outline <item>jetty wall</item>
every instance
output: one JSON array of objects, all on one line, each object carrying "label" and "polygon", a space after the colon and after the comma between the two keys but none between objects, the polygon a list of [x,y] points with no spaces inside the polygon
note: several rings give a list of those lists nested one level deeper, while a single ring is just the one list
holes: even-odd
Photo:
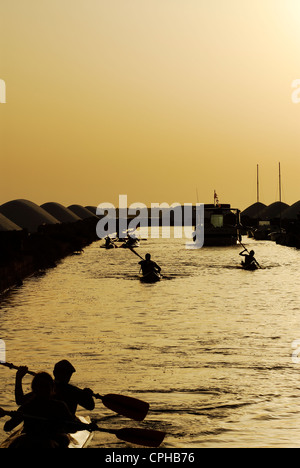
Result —
[{"label": "jetty wall", "polygon": [[25,278],[48,268],[54,267],[59,260],[69,255],[81,252],[86,246],[98,239],[96,232],[97,218],[89,218],[72,223],[66,223],[51,225],[41,225],[35,233],[30,233],[26,230],[16,231],[0,231],[0,293],[16,285],[22,284],[22,282]]}]

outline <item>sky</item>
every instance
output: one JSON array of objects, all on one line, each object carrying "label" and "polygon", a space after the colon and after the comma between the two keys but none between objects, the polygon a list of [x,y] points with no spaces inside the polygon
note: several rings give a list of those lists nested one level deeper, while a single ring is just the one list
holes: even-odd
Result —
[{"label": "sky", "polygon": [[0,204],[19,198],[27,199],[39,204],[52,201],[68,206],[75,203],[85,206],[108,202],[118,206],[119,195],[126,194],[129,203],[212,203],[215,189],[221,203],[230,203],[233,207],[243,209],[256,201],[256,168],[260,168],[260,201],[268,205],[279,199],[278,166],[280,161],[282,173],[282,200],[291,205],[300,199],[299,181],[300,167],[300,107],[292,83],[300,77],[300,0],[5,0],[0,0],[0,78],[6,83],[6,103],[0,103]]}]

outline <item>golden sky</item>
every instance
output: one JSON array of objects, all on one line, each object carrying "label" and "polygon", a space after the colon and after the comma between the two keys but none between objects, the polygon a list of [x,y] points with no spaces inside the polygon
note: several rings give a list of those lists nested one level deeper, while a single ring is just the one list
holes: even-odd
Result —
[{"label": "golden sky", "polygon": [[256,164],[260,165],[260,200],[268,205],[278,199],[278,162],[282,166],[283,200],[290,205],[299,200],[300,148],[300,105],[292,102],[292,82],[300,77],[300,0],[0,0],[0,78],[6,82],[6,104],[0,104],[0,148],[1,166],[0,203],[19,198],[26,198],[38,204],[54,200],[67,206],[71,204],[94,205],[104,202],[118,203],[119,194],[128,194],[128,203],[197,202],[212,203],[215,188],[221,201],[242,209],[256,201]]}]

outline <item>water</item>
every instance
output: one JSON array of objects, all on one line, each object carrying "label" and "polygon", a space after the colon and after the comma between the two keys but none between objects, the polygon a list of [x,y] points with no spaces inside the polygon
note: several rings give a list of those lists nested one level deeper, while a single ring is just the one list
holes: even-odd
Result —
[{"label": "water", "polygon": [[[70,360],[77,370],[72,379],[73,383],[101,393],[118,393],[135,397],[150,402],[150,412],[144,422],[137,423],[111,412],[98,401],[92,415],[103,427],[117,429],[123,427],[153,428],[168,432],[163,446],[167,448],[238,447],[300,447],[300,365],[292,359],[292,343],[300,337],[300,251],[267,242],[256,242],[244,237],[244,243],[255,250],[257,259],[264,268],[251,273],[238,268],[240,247],[205,248],[198,250],[185,250],[185,239],[155,239],[142,242],[138,251],[142,256],[149,251],[162,268],[167,278],[156,284],[142,284],[137,280],[139,258],[126,249],[104,250],[98,241],[87,248],[82,255],[69,257],[42,276],[33,277],[25,281],[23,286],[2,297],[0,309],[0,337],[6,342],[7,362],[28,365],[30,369],[52,371],[54,363],[63,358]],[[14,371],[4,367],[0,369],[1,406],[14,410]],[[116,448],[126,446],[113,435],[96,433],[90,447]],[[30,389],[31,376],[24,376],[24,389]],[[5,437],[1,422],[0,441]],[[88,413],[81,408],[80,414]]]}]

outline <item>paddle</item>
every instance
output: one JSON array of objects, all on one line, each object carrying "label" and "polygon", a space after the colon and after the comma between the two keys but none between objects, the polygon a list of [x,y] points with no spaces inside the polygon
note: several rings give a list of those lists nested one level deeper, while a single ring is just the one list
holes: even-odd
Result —
[{"label": "paddle", "polygon": [[[262,269],[261,265],[257,262],[257,260],[253,257],[254,262],[255,262],[260,269]],[[244,246],[242,242],[239,240],[239,241],[241,245],[244,249],[246,251],[249,253],[248,249]]]},{"label": "paddle", "polygon": [[92,429],[99,431],[111,433],[115,435],[118,439],[134,444],[149,447],[159,447],[163,441],[165,437],[166,433],[161,431],[145,429],[133,428],[123,428],[118,430],[102,429],[97,426]]},{"label": "paddle", "polygon": [[129,246],[128,249],[130,250],[141,259],[144,260],[145,260],[142,256],[137,253],[133,248]]},{"label": "paddle", "polygon": [[99,394],[93,393],[94,398],[102,400],[102,403],[109,409],[117,413],[134,420],[138,421],[142,421],[146,416],[149,410],[149,404],[141,400],[131,397],[122,395],[114,394],[109,394],[102,396]]},{"label": "paddle", "polygon": [[[97,424],[94,423],[88,424],[69,422],[67,420],[66,424],[70,424],[75,427],[79,430],[89,430],[90,432],[97,431],[113,434],[119,439],[133,444],[149,447],[158,447],[163,441],[165,437],[166,433],[162,431],[154,430],[150,429],[130,428],[124,428],[116,430],[100,428]],[[8,416],[13,417],[17,415],[17,411],[7,411],[0,407],[0,418],[4,416]],[[32,415],[28,415],[24,414],[23,417],[25,417],[43,421],[48,420],[50,421],[50,419],[42,417]]]},{"label": "paddle", "polygon": [[[18,369],[22,366],[17,366],[11,363],[5,362],[0,361],[0,365],[7,367],[11,369],[13,369],[20,370]],[[26,373],[30,374],[30,375],[34,376],[37,374],[34,372],[29,370],[28,369]]]},{"label": "paddle", "polygon": [[[149,410],[149,403],[143,401],[132,397],[122,395],[114,394],[108,394],[103,396],[98,393],[93,393],[93,397],[101,400],[104,405],[109,409],[121,415],[137,421],[143,420],[146,416]],[[0,362],[0,364],[9,368],[18,370],[20,366],[13,365],[15,364],[4,362]],[[28,370],[27,373],[34,376],[36,375],[36,373]]]}]

